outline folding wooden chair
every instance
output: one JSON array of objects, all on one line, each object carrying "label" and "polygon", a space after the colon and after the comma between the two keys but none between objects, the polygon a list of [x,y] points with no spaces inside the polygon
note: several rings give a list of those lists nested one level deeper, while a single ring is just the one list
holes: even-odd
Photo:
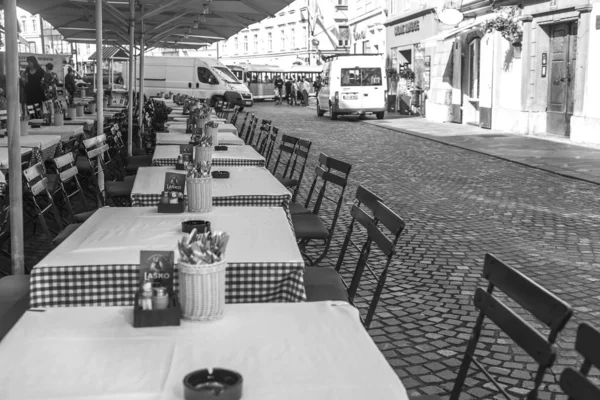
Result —
[{"label": "folding wooden chair", "polygon": [[70,222],[75,223],[81,223],[88,219],[96,210],[79,213],[75,213],[70,199],[79,194],[83,202],[85,209],[87,209],[87,202],[81,186],[77,177],[78,172],[73,155],[74,154],[69,152],[62,156],[53,159],[55,165],[58,172],[61,192],[70,217]]},{"label": "folding wooden chair", "polygon": [[[305,269],[305,285],[308,301],[339,300],[345,300],[354,305],[362,277],[366,269],[377,284],[369,305],[367,313],[363,320],[364,325],[367,330],[375,314],[378,302],[386,282],[388,271],[393,258],[398,240],[404,229],[405,223],[401,218],[382,203],[380,198],[362,186],[357,189],[356,200],[350,212],[352,218],[345,237],[335,269],[331,268],[309,267]],[[359,254],[351,282],[347,284],[339,273],[344,263],[349,244],[353,247]],[[383,267],[378,271],[368,262],[373,246],[379,249],[384,256],[386,261]],[[362,226],[366,233],[366,240],[358,242],[353,239],[353,235],[356,224]],[[390,233],[388,235],[383,232],[384,228]],[[392,239],[387,236],[391,233]]]},{"label": "folding wooden chair", "polygon": [[[282,176],[279,179],[285,178],[290,171],[291,166],[294,152],[299,139],[295,137],[283,134],[281,140],[280,144],[278,148],[279,152],[278,154],[271,172],[275,176]],[[283,168],[283,172],[280,174],[278,173],[280,166]]]},{"label": "folding wooden chair", "polygon": [[[489,283],[487,289],[477,288],[474,297],[474,305],[479,311],[467,348],[450,396],[450,400],[459,400],[471,363],[484,373],[507,400],[512,398],[475,357],[475,353],[485,318],[489,318],[497,326],[522,349],[537,362],[538,366],[531,388],[526,396],[526,400],[537,400],[539,387],[546,372],[555,362],[557,350],[554,344],[558,335],[572,316],[572,310],[569,305],[523,274],[500,260],[491,254],[486,254],[483,269],[483,276]],[[496,288],[500,289],[505,295],[531,314],[549,329],[548,337],[544,337],[538,330],[534,328],[493,293]],[[413,400],[440,399],[433,395],[412,398]]]},{"label": "folding wooden chair", "polygon": [[250,139],[249,145],[253,146],[256,151],[263,156],[267,155],[265,153],[267,145],[267,141],[272,128],[271,121],[269,120],[262,120],[257,137],[256,141],[254,143],[254,138]]},{"label": "folding wooden chair", "polygon": [[[285,187],[292,190],[292,203],[296,202],[297,197],[299,190],[305,171],[308,156],[312,145],[311,141],[303,139],[299,139],[293,155],[291,167],[289,170],[289,176],[282,176],[279,180]],[[295,206],[293,210],[290,211],[293,213],[299,213]]]},{"label": "folding wooden chair", "polygon": [[594,328],[587,323],[583,323],[579,326],[575,345],[575,349],[585,358],[579,371],[569,367],[563,370],[559,383],[563,391],[569,396],[568,400],[596,400],[600,399],[600,387],[597,386],[587,377],[593,365],[600,370],[600,331]]},{"label": "folding wooden chair", "polygon": [[279,134],[279,128],[275,127],[272,127],[271,131],[267,137],[264,151],[264,155],[265,159],[265,168],[269,168],[270,163],[273,153],[276,141]]},{"label": "folding wooden chair", "polygon": [[[244,135],[246,126],[249,121],[249,118],[252,114],[252,119],[254,115],[249,112],[246,112],[244,119],[240,128],[238,131],[239,132],[239,136],[243,138],[242,136]],[[251,119],[250,119],[251,122],[253,120]],[[237,118],[236,121],[237,123]]]},{"label": "folding wooden chair", "polygon": [[[296,236],[299,241],[299,246],[301,251],[308,261],[309,265],[316,265],[325,257],[329,249],[343,201],[344,192],[348,182],[348,177],[352,166],[349,164],[322,154],[320,156],[321,165],[317,166],[315,170],[315,176],[305,204],[305,208],[309,209],[313,195],[316,194],[311,212],[304,214],[292,214],[292,220],[294,229]],[[324,249],[314,262],[311,257],[306,254],[306,247],[310,242],[315,240],[323,240],[324,244]],[[328,228],[323,221],[321,213],[321,209],[324,199],[336,206]],[[328,196],[327,188],[332,186],[337,189],[336,198]],[[317,193],[317,185],[321,185]],[[334,173],[334,172],[342,173],[340,175]]]}]

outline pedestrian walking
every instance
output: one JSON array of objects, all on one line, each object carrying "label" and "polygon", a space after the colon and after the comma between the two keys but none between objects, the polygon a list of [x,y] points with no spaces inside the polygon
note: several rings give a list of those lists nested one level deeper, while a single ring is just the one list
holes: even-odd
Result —
[{"label": "pedestrian walking", "polygon": [[290,77],[288,77],[290,76],[286,77],[285,85],[286,97],[285,96],[288,106],[292,105],[291,104],[292,88],[292,83]]},{"label": "pedestrian walking", "polygon": [[303,104],[305,107],[309,105],[309,94],[311,86],[310,82],[306,79],[304,79],[302,83],[303,103]]},{"label": "pedestrian walking", "polygon": [[26,88],[25,90],[27,83],[27,74],[25,70],[21,70],[23,71],[20,71],[19,86],[19,97],[23,116],[24,115],[28,115],[27,103]]},{"label": "pedestrian walking", "polygon": [[319,93],[322,86],[322,84],[321,75],[318,75],[318,76],[314,83],[313,82],[313,87],[315,91],[316,96],[318,96]]},{"label": "pedestrian walking", "polygon": [[44,77],[44,73],[35,56],[28,56],[27,59],[28,66],[26,70],[26,79],[25,92],[27,104],[39,107],[39,110],[42,110],[42,106],[45,100],[44,91],[42,85],[42,81]]},{"label": "pedestrian walking", "polygon": [[296,106],[298,105],[297,99],[298,93],[298,85],[296,81],[292,78],[292,95],[293,105]]},{"label": "pedestrian walking", "polygon": [[49,62],[46,66],[46,71],[43,78],[42,82],[42,86],[46,103],[47,110],[52,116],[54,113],[54,102],[58,99],[57,92],[58,76],[53,70],[53,64]]},{"label": "pedestrian walking", "polygon": [[67,91],[69,94],[69,103],[73,105],[76,87],[74,71],[73,71],[72,67],[68,67],[68,72],[66,77],[65,78],[65,87]]},{"label": "pedestrian walking", "polygon": [[274,84],[276,100],[276,105],[278,105],[282,104],[283,93],[284,83],[283,79],[278,75],[277,74]]}]

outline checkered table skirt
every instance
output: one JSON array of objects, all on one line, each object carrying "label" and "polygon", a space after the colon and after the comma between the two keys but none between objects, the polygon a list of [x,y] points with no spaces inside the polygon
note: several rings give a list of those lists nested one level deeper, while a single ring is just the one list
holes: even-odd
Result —
[{"label": "checkered table skirt", "polygon": [[[233,167],[240,166],[252,166],[265,167],[265,160],[234,159],[219,159],[213,158],[212,163],[213,166]],[[161,159],[153,159],[153,165],[158,166],[175,166],[176,162],[176,158],[165,158]]]},{"label": "checkered table skirt", "polygon": [[[0,182],[0,198],[4,197],[6,194],[7,184],[4,182]],[[2,173],[1,170],[0,173]]]},{"label": "checkered table skirt", "polygon": [[[116,306],[133,305],[135,293],[139,288],[139,265],[89,265],[87,266],[53,267],[35,267],[31,274],[31,307],[90,306]],[[306,300],[303,279],[304,263],[230,263],[226,272],[226,303],[275,302],[300,302]],[[174,288],[178,291],[178,274],[176,265],[175,269]]]},{"label": "checkered table skirt", "polygon": [[[287,207],[291,199],[290,195],[241,195],[239,196],[213,197],[213,206],[237,206],[260,207]],[[160,203],[161,194],[142,194],[132,193],[131,198],[133,207],[139,207],[156,206]],[[187,196],[185,196],[186,202],[187,200]]]}]

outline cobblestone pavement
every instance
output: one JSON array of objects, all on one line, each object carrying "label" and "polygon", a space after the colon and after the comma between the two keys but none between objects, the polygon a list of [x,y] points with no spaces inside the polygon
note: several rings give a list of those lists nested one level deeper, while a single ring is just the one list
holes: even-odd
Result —
[{"label": "cobblestone pavement", "polygon": [[[575,310],[574,316],[559,338],[557,365],[545,376],[540,399],[560,399],[557,377],[566,365],[580,366],[581,358],[573,349],[576,326],[584,320],[600,326],[600,187],[483,155],[376,127],[350,117],[331,122],[326,116],[318,118],[314,110],[300,107],[276,106],[272,103],[260,103],[250,110],[262,118],[272,119],[283,133],[306,138],[314,142],[300,199],[304,200],[312,178],[317,156],[321,152],[351,163],[353,168],[333,246],[322,266],[335,266],[348,221],[349,208],[358,185],[362,184],[379,194],[387,205],[404,218],[407,224],[370,333],[411,394],[449,394],[476,316],[472,301],[475,288],[485,284],[480,274],[485,253],[492,253],[520,270],[569,303]],[[533,361],[489,323],[484,330],[478,352],[483,361],[516,398],[522,397],[536,368]],[[472,369],[462,399],[494,399],[497,393],[482,374]],[[361,290],[368,296],[373,283],[367,282]],[[353,263],[347,262],[345,270],[352,270]]]},{"label": "cobblestone pavement", "polygon": [[[561,399],[557,379],[565,365],[580,366],[581,358],[573,349],[576,325],[585,320],[600,326],[600,187],[483,155],[362,123],[356,118],[342,118],[337,121],[317,117],[314,110],[300,107],[276,106],[272,103],[260,103],[251,109],[261,118],[272,119],[283,133],[306,138],[314,142],[300,200],[305,200],[318,154],[322,152],[350,163],[353,167],[333,245],[321,266],[335,266],[348,221],[348,212],[358,185],[362,184],[379,194],[386,204],[405,219],[407,226],[398,247],[398,255],[392,267],[370,333],[411,394],[447,394],[451,388],[476,315],[471,299],[475,288],[484,283],[480,275],[484,254],[490,252],[516,267],[570,304],[575,310],[574,316],[558,339],[559,355],[556,366],[545,377],[540,399]],[[478,352],[483,361],[516,398],[521,398],[535,368],[531,360],[490,324],[484,330]],[[497,394],[481,374],[472,370],[461,399],[495,399]],[[26,262],[30,268],[51,249],[39,231],[34,235],[29,225],[26,231]],[[368,295],[374,284],[367,281],[359,293]],[[348,261],[344,271],[352,271],[352,264]]]}]

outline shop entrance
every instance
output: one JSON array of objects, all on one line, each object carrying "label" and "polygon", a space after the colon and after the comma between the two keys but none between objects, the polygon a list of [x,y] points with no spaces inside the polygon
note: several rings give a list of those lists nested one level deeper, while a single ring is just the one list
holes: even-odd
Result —
[{"label": "shop entrance", "polygon": [[577,31],[577,22],[556,24],[550,27],[550,33],[549,82],[547,116],[547,132],[563,136],[570,136],[570,120],[573,112],[574,96],[574,92],[576,57]]}]

